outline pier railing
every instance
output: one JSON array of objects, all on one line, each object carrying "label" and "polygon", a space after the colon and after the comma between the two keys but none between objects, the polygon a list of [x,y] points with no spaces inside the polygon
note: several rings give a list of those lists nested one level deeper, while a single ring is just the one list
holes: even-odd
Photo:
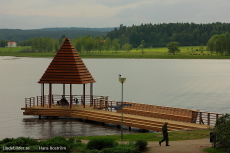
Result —
[{"label": "pier railing", "polygon": [[[217,119],[223,115],[223,114],[218,113],[206,112],[194,110],[179,108],[170,107],[154,105],[144,104],[129,102],[123,102],[123,104],[131,104],[131,106],[124,106],[123,109],[123,113],[133,114],[138,115],[151,117],[160,118],[179,121],[195,123],[209,125],[215,125]],[[121,104],[121,102],[117,101],[108,100],[108,96],[104,96],[94,95],[92,97],[89,95],[85,95],[85,105],[89,105],[95,109],[99,109],[101,110],[117,112],[119,113],[120,111],[119,109],[117,110]],[[25,98],[25,107],[28,108],[28,107],[41,106],[42,102],[42,96],[37,96],[35,97],[31,97]],[[72,95],[73,101],[73,105],[83,105],[83,95]],[[53,105],[56,105],[58,100],[62,99],[62,95],[53,95],[51,96],[51,100]],[[45,95],[44,98],[44,104],[48,104],[49,102],[49,95]],[[65,95],[66,100],[70,103],[70,95]],[[77,98],[78,100],[78,104],[77,102],[73,100]],[[91,101],[92,98],[92,103]]]},{"label": "pier railing", "polygon": [[208,112],[204,112],[200,111],[199,113],[198,111],[197,123],[201,124],[210,125],[214,126],[216,122],[216,121],[219,117],[223,116],[223,114],[217,113]]},{"label": "pier railing", "polygon": [[[179,108],[169,107],[154,105],[144,104],[129,102],[123,102],[123,104],[131,104],[131,106],[124,106],[123,109],[123,113],[133,114],[138,115],[152,117],[167,119],[172,120],[176,120],[186,122],[197,123],[199,124],[210,125],[214,126],[216,122],[217,119],[223,115],[219,113],[205,112],[194,110]],[[120,112],[120,110],[116,110],[113,106],[117,106],[117,109],[121,102],[116,101],[106,100],[98,98],[95,98],[93,102],[93,108],[107,111]]]},{"label": "pier railing", "polygon": [[31,107],[35,106],[35,97],[29,97],[25,98],[25,107]]}]

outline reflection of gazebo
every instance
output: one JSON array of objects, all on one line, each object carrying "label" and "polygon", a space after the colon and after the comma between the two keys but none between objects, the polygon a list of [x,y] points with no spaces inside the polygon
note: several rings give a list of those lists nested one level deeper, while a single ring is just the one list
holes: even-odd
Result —
[{"label": "reflection of gazebo", "polygon": [[90,83],[90,102],[92,105],[93,99],[93,83],[96,82],[81,59],[67,37],[64,42],[52,61],[47,69],[38,83],[42,83],[42,95],[41,104],[43,108],[44,106],[44,85],[45,83],[49,84],[49,108],[51,108],[52,100],[52,84],[63,84],[63,94],[65,97],[65,84],[70,84],[70,107],[71,109],[73,104],[72,89],[72,84],[83,84],[83,97],[82,102],[85,109],[85,84]]}]

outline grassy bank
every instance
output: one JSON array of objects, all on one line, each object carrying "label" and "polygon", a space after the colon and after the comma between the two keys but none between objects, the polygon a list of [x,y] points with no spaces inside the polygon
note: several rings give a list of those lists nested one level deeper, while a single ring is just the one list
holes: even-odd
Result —
[{"label": "grassy bank", "polygon": [[[199,139],[205,138],[209,138],[209,136],[210,130],[208,129],[204,130],[199,130],[183,131],[179,131],[169,132],[169,137],[170,141],[188,140]],[[123,138],[125,142],[126,141],[136,141],[139,139],[145,140],[148,141],[160,141],[162,138],[162,133],[138,133],[134,134],[124,134]],[[120,140],[120,135],[109,135],[105,136],[91,136],[77,137],[73,137],[79,139],[90,140],[98,137],[103,138],[110,138],[116,140]]]},{"label": "grassy bank", "polygon": [[[179,54],[175,55],[153,54],[134,54],[125,53],[121,54],[80,54],[80,57],[83,58],[123,58],[142,59],[230,59],[230,56],[214,55],[187,55]],[[6,56],[25,57],[30,57],[41,58],[48,57],[52,58],[54,57],[56,53],[0,53],[0,56]]]},{"label": "grassy bank", "polygon": [[[181,52],[175,55],[170,54],[168,53],[168,49],[166,47],[154,48],[145,48],[143,51],[139,49],[134,49],[130,51],[125,51],[121,50],[117,51],[95,51],[83,52],[79,53],[81,58],[123,58],[144,59],[230,59],[230,56],[228,56],[218,55],[214,53],[211,55],[209,51],[197,51],[199,50],[199,46],[183,46],[185,47],[180,47]],[[6,56],[27,57],[37,57],[41,58],[46,57],[54,57],[56,53],[41,53],[35,52],[37,53],[25,52],[27,53],[24,53],[20,51],[29,47],[29,46],[25,47],[5,48],[0,48],[0,56]]]}]

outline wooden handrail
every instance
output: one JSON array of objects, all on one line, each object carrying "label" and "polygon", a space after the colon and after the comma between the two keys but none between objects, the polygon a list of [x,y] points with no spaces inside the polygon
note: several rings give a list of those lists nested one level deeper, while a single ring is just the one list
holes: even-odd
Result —
[{"label": "wooden handrail", "polygon": [[[219,117],[223,115],[224,114],[209,112],[205,112],[194,110],[187,109],[181,108],[168,107],[155,105],[144,104],[129,102],[124,102],[124,104],[133,104],[129,107],[123,107],[128,110],[131,109],[139,111],[142,111],[142,114],[149,114],[144,112],[152,112],[150,111],[161,113],[165,112],[165,114],[169,114],[176,110],[177,110],[178,113],[176,114],[180,115],[191,116],[192,118],[189,122],[201,124],[212,125],[214,125],[216,121]],[[114,110],[114,108],[109,108],[109,106],[116,106],[120,105],[120,102],[116,101],[106,100],[94,98],[94,109],[102,109],[106,111],[112,111],[121,112],[119,111]]]}]

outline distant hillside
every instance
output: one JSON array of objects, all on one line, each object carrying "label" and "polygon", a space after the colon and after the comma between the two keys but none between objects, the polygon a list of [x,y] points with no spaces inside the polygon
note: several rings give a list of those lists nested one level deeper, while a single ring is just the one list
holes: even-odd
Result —
[{"label": "distant hillside", "polygon": [[89,35],[93,37],[100,36],[105,36],[107,32],[108,32],[114,29],[114,27],[112,28],[92,28],[76,27],[72,27],[68,28],[64,27],[65,28],[59,27],[54,27],[56,28],[52,28],[34,29],[25,30],[17,29],[0,29],[0,40],[5,40],[18,42],[23,41],[30,38],[35,38],[48,37],[60,39],[62,35],[64,35],[69,38],[72,39],[81,36]]},{"label": "distant hillside", "polygon": [[69,30],[73,30],[88,31],[94,31],[107,32],[113,30],[115,27],[98,28],[94,28],[80,27],[55,27],[53,28],[46,28],[38,29],[36,30],[40,30],[44,31],[42,30],[51,31],[56,31]]},{"label": "distant hillside", "polygon": [[121,46],[124,44],[129,43],[135,48],[139,46],[140,46],[142,40],[144,40],[144,47],[165,47],[167,43],[172,42],[170,41],[175,41],[179,42],[181,46],[195,46],[206,45],[207,41],[214,35],[218,35],[223,34],[229,35],[230,29],[230,23],[223,23],[218,22],[214,23],[203,24],[187,23],[175,23],[147,24],[135,25],[128,27],[121,24],[119,28],[115,28],[115,29],[107,33],[107,37],[111,39],[117,38],[118,39]]}]

